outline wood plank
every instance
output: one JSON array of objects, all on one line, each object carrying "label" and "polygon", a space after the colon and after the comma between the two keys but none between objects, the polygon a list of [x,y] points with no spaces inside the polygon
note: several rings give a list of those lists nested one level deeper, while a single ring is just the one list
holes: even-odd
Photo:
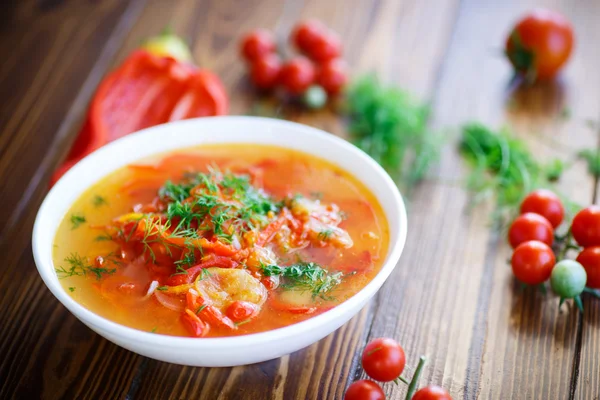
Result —
[{"label": "wood plank", "polygon": [[[381,292],[370,337],[389,336],[399,338],[413,364],[421,353],[428,355],[430,361],[422,382],[440,384],[449,389],[454,398],[567,398],[571,381],[571,365],[576,353],[578,316],[576,312],[556,313],[555,298],[544,300],[534,293],[519,294],[505,262],[511,256],[503,232],[489,226],[490,205],[478,207],[470,214],[464,213],[468,197],[459,187],[427,183],[416,191],[410,210],[409,239],[398,269]],[[435,127],[456,126],[474,118],[495,127],[508,122],[519,136],[531,143],[534,152],[542,161],[564,151],[565,144],[571,149],[595,144],[580,122],[561,123],[557,121],[562,105],[560,86],[545,85],[517,94],[517,103],[526,110],[504,112],[509,103],[505,89],[510,77],[510,68],[499,52],[507,31],[518,16],[532,7],[528,2],[510,3],[465,1],[462,5],[460,15],[437,96],[434,101]],[[564,81],[568,82],[567,100],[581,117],[591,110],[596,114],[599,95],[589,88],[591,71],[598,68],[596,57],[586,52],[588,46],[583,42],[575,60],[569,67]],[[580,202],[589,202],[594,182],[581,172],[581,165],[567,175],[564,190]],[[442,182],[465,175],[465,169],[455,149],[450,146],[443,156],[440,169]],[[580,16],[574,15],[567,2],[548,2],[544,5],[561,8],[579,22]],[[385,390],[391,398],[402,398],[406,389],[388,385]],[[579,12],[594,15],[590,5],[580,5]],[[438,234],[432,235],[431,226],[438,226]],[[578,35],[594,36],[588,30]],[[545,147],[546,141],[557,146]]]},{"label": "wood plank", "polygon": [[[2,194],[0,212],[1,229],[0,252],[3,256],[3,270],[0,276],[0,310],[0,348],[4,356],[0,362],[0,398],[80,397],[87,390],[94,390],[100,398],[120,398],[128,387],[137,357],[125,351],[114,357],[119,348],[103,340],[78,321],[46,289],[34,266],[30,244],[33,219],[47,187],[47,179],[62,153],[66,152],[88,100],[97,85],[122,37],[143,6],[144,1],[126,2],[116,0],[99,3],[82,2],[26,1],[10,4],[0,43],[4,63],[0,68],[0,92],[5,98],[0,119],[0,190]],[[114,364],[106,365],[106,359],[112,359]]]},{"label": "wood plank", "polygon": [[[381,71],[388,80],[400,81],[425,97],[431,90],[441,63],[444,49],[453,25],[456,3],[448,2],[442,7],[432,7],[433,3],[425,2],[417,4],[387,0],[380,3],[365,1],[351,8],[343,7],[341,1],[333,2],[308,1],[304,4],[288,1],[283,8],[263,2],[255,4],[248,2],[248,8],[233,7],[230,2],[204,2],[196,8],[203,11],[202,23],[206,30],[196,31],[192,22],[198,18],[190,10],[188,1],[177,3],[169,11],[161,9],[159,2],[152,2],[128,39],[124,51],[149,33],[148,21],[170,21],[175,31],[191,40],[196,58],[200,64],[209,66],[220,74],[232,96],[232,113],[247,113],[255,97],[246,82],[244,69],[237,56],[237,40],[244,32],[257,27],[273,28],[281,38],[286,38],[293,24],[299,17],[317,16],[342,35],[345,40],[347,60],[360,71],[367,71],[383,65],[410,64],[405,54],[411,54],[411,59],[418,67],[401,77],[393,76],[391,67]],[[244,398],[253,399],[277,398],[322,399],[327,398],[338,399],[343,396],[347,379],[353,376],[357,361],[356,350],[362,346],[362,333],[369,316],[364,309],[360,314],[333,335],[306,349],[281,359],[246,367],[211,369],[183,367],[151,360],[143,364],[139,374],[139,382],[130,394],[142,398],[156,395],[175,398],[209,397],[220,389],[220,399],[237,398],[243,393]],[[302,122],[342,134],[342,130],[338,120],[329,110],[310,114],[297,114],[293,117]],[[434,28],[420,43],[419,51],[413,52],[419,31],[425,22],[434,21]],[[217,42],[226,44],[216,49],[212,47]]]},{"label": "wood plank", "polygon": [[144,1],[128,1],[111,0],[99,3],[82,2],[24,1],[14,4],[0,40],[0,55],[3,61],[0,71],[0,94],[5,99],[0,114],[0,173],[3,178],[0,183],[0,240],[6,237],[9,228],[21,219],[38,186],[45,186],[48,178],[61,157],[65,155],[74,136],[72,130],[79,128],[78,120],[87,106],[87,102],[108,66],[107,62],[114,52],[117,39],[143,6]]}]

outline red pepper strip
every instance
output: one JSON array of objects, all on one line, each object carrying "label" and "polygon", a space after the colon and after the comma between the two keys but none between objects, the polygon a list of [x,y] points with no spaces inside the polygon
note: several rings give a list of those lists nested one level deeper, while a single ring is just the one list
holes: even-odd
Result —
[{"label": "red pepper strip", "polygon": [[199,264],[196,265],[186,270],[187,273],[183,273],[171,276],[167,281],[167,286],[179,286],[179,285],[193,282],[203,269],[212,267],[229,268],[234,268],[238,266],[238,263],[227,257],[217,256],[213,256]]},{"label": "red pepper strip", "polygon": [[180,62],[170,57],[157,56],[145,50],[137,50],[130,55],[121,66],[107,76],[99,86],[92,100],[86,122],[65,162],[55,173],[52,178],[52,183],[56,182],[69,168],[86,155],[109,142],[141,129],[170,121],[188,118],[227,114],[228,100],[224,89],[218,77],[205,70],[199,69],[190,64]]},{"label": "red pepper strip", "polygon": [[235,325],[231,319],[223,314],[219,309],[211,305],[206,305],[208,306],[202,308],[198,313],[198,316],[203,320],[210,324],[210,325],[223,327],[231,329],[236,329]]},{"label": "red pepper strip", "polygon": [[266,226],[264,230],[260,234],[256,242],[256,246],[263,246],[269,242],[272,238],[281,228],[284,224],[288,218],[289,214],[284,210],[279,216],[279,217]]},{"label": "red pepper strip", "polygon": [[186,308],[184,313],[182,316],[182,322],[186,328],[193,336],[198,337],[203,337],[208,334],[210,330],[210,326],[203,321],[190,309]]}]

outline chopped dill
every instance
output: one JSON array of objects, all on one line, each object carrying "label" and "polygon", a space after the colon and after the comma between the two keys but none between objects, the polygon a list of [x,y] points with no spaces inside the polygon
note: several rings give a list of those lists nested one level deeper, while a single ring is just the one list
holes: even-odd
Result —
[{"label": "chopped dill", "polygon": [[106,234],[103,234],[99,235],[93,240],[98,242],[103,241],[112,241],[113,239],[110,235]]},{"label": "chopped dill", "polygon": [[76,229],[83,224],[86,223],[86,219],[84,215],[82,214],[73,214],[70,216],[71,228],[72,230]]},{"label": "chopped dill", "polygon": [[166,291],[168,290],[168,286],[160,286],[155,289],[161,291]]},{"label": "chopped dill", "polygon": [[95,195],[92,200],[92,204],[97,208],[106,205],[108,205],[108,201],[103,197],[99,195]]},{"label": "chopped dill", "polygon": [[324,241],[326,241],[330,239],[334,232],[333,229],[326,229],[321,231],[320,231],[317,236],[319,240]]},{"label": "chopped dill", "polygon": [[61,279],[73,276],[86,276],[89,274],[94,274],[99,281],[103,276],[112,274],[116,272],[116,268],[111,269],[104,267],[95,267],[89,264],[87,257],[83,257],[76,253],[71,254],[63,260],[68,264],[68,268],[61,266],[55,268],[58,278]]},{"label": "chopped dill", "polygon": [[154,327],[150,330],[150,333],[155,333],[157,331],[157,327],[156,326]]},{"label": "chopped dill", "polygon": [[295,290],[310,291],[314,297],[320,297],[324,299],[329,299],[328,295],[335,287],[341,283],[342,277],[342,272],[331,273],[312,261],[307,263],[298,263],[290,266],[284,267],[276,265],[261,265],[262,273],[266,276],[281,276],[286,279],[282,287]]},{"label": "chopped dill", "polygon": [[235,327],[243,325],[251,321],[252,319],[250,318],[239,322],[234,323]]},{"label": "chopped dill", "polygon": [[77,289],[74,287],[70,287],[68,288],[70,292],[73,292]]},{"label": "chopped dill", "polygon": [[171,275],[171,276],[182,275],[188,275],[188,271],[179,265],[177,265],[176,268],[176,272]]},{"label": "chopped dill", "polygon": [[205,304],[203,305],[202,305],[197,309],[196,314],[198,314],[206,308],[208,306]]}]

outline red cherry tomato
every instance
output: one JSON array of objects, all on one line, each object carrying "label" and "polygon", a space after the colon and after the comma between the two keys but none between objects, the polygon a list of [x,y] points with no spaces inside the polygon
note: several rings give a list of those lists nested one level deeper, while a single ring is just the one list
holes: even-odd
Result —
[{"label": "red cherry tomato", "polygon": [[281,63],[279,57],[274,54],[268,54],[265,56],[259,58],[252,63],[250,71],[250,77],[253,84],[257,87],[265,90],[274,88],[278,84],[281,67]]},{"label": "red cherry tomato", "polygon": [[328,32],[326,35],[318,37],[316,39],[310,48],[306,52],[307,56],[318,63],[323,63],[339,57],[342,51],[342,46],[339,37],[334,32]]},{"label": "red cherry tomato", "polygon": [[316,74],[314,65],[307,59],[303,57],[296,57],[283,65],[280,74],[280,80],[282,85],[289,93],[297,95],[302,94],[315,80],[315,76]]},{"label": "red cherry tomato", "polygon": [[594,205],[580,211],[573,220],[571,228],[573,236],[579,245],[585,247],[600,246],[600,206],[596,206]]},{"label": "red cherry tomato", "polygon": [[531,78],[544,80],[553,78],[566,62],[571,54],[574,42],[574,36],[572,27],[569,21],[559,13],[550,10],[538,9],[528,14],[516,24],[507,40],[506,47],[506,53],[515,70],[522,73]]},{"label": "red cherry tomato", "polygon": [[434,385],[430,385],[421,389],[416,392],[412,398],[412,400],[452,400],[452,398],[448,392],[444,389],[438,386]]},{"label": "red cherry tomato", "polygon": [[394,339],[388,338],[379,338],[371,341],[364,349],[362,355],[362,365],[365,372],[368,376],[377,381],[386,382],[394,380],[400,376],[405,366],[405,354],[402,348]]},{"label": "red cherry tomato", "polygon": [[583,266],[586,271],[587,277],[587,281],[586,286],[596,289],[600,289],[600,246],[593,247],[589,247],[583,250],[578,256],[576,260],[578,262]]},{"label": "red cherry tomato", "polygon": [[275,41],[272,34],[268,31],[259,29],[249,33],[243,37],[241,44],[241,54],[245,60],[251,62],[259,59],[265,57],[265,56],[274,52],[276,47]]},{"label": "red cherry tomato", "polygon": [[327,34],[328,30],[324,24],[317,20],[307,20],[296,25],[290,37],[290,40],[300,51],[305,53],[309,51],[317,40]]},{"label": "red cherry tomato", "polygon": [[328,94],[333,95],[338,94],[348,81],[347,67],[344,61],[339,59],[335,59],[322,64],[318,72],[317,83],[323,87]]},{"label": "red cherry tomato", "polygon": [[368,380],[360,380],[351,384],[348,388],[344,396],[344,400],[385,400],[385,395],[383,391],[380,386],[376,383],[372,381]]},{"label": "red cherry tomato", "polygon": [[550,190],[543,189],[539,189],[526,196],[521,205],[521,209],[520,210],[522,214],[531,212],[538,214],[546,218],[554,228],[558,227],[564,218],[564,208],[558,196]]},{"label": "red cherry tomato", "polygon": [[527,241],[536,240],[543,242],[550,246],[552,245],[554,239],[552,226],[548,220],[539,214],[531,213],[525,213],[516,218],[509,230],[508,238],[510,245],[514,248]]},{"label": "red cherry tomato", "polygon": [[549,246],[542,242],[533,240],[520,244],[514,251],[511,261],[512,269],[515,276],[521,282],[531,285],[536,285],[544,282],[549,279],[556,261],[554,253]]}]

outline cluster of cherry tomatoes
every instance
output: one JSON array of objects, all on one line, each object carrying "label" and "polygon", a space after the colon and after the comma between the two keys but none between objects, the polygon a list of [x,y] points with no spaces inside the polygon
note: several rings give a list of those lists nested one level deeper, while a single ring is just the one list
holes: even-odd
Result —
[{"label": "cluster of cherry tomatoes", "polygon": [[[406,360],[404,351],[398,342],[390,338],[379,338],[373,340],[364,348],[361,361],[363,369],[368,376],[376,381],[382,382],[399,381],[406,383],[408,382],[404,379],[400,377],[405,367]],[[380,385],[371,380],[360,380],[351,384],[345,393],[344,400],[385,400],[385,395]],[[446,390],[438,386],[432,385],[422,388],[413,394],[410,388],[416,388],[418,378],[425,358],[423,356],[418,367],[409,386],[409,391],[407,395],[407,399],[418,400],[453,400]]]},{"label": "cluster of cherry tomatoes", "polygon": [[334,96],[340,93],[348,79],[347,66],[340,57],[342,52],[341,42],[337,34],[318,21],[314,20],[309,20],[296,24],[290,36],[290,42],[301,55],[294,56],[284,61],[277,52],[277,46],[274,36],[271,32],[261,29],[250,32],[241,41],[241,54],[247,63],[251,82],[258,88],[262,90],[271,90],[280,87],[293,96],[303,96],[308,106],[313,107],[322,106],[327,99],[327,95]]},{"label": "cluster of cherry tomatoes", "polygon": [[[553,291],[563,299],[574,298],[581,309],[580,294],[586,289],[600,289],[600,206],[587,207],[576,214],[566,235],[558,240],[558,258],[552,247],[555,243],[555,229],[564,221],[564,207],[557,195],[549,190],[540,189],[529,194],[521,204],[521,215],[515,219],[509,230],[508,239],[514,250],[511,261],[512,270],[517,279],[525,284],[534,285],[544,284],[549,278]],[[579,253],[576,260],[564,259],[568,250],[577,250]]]}]

